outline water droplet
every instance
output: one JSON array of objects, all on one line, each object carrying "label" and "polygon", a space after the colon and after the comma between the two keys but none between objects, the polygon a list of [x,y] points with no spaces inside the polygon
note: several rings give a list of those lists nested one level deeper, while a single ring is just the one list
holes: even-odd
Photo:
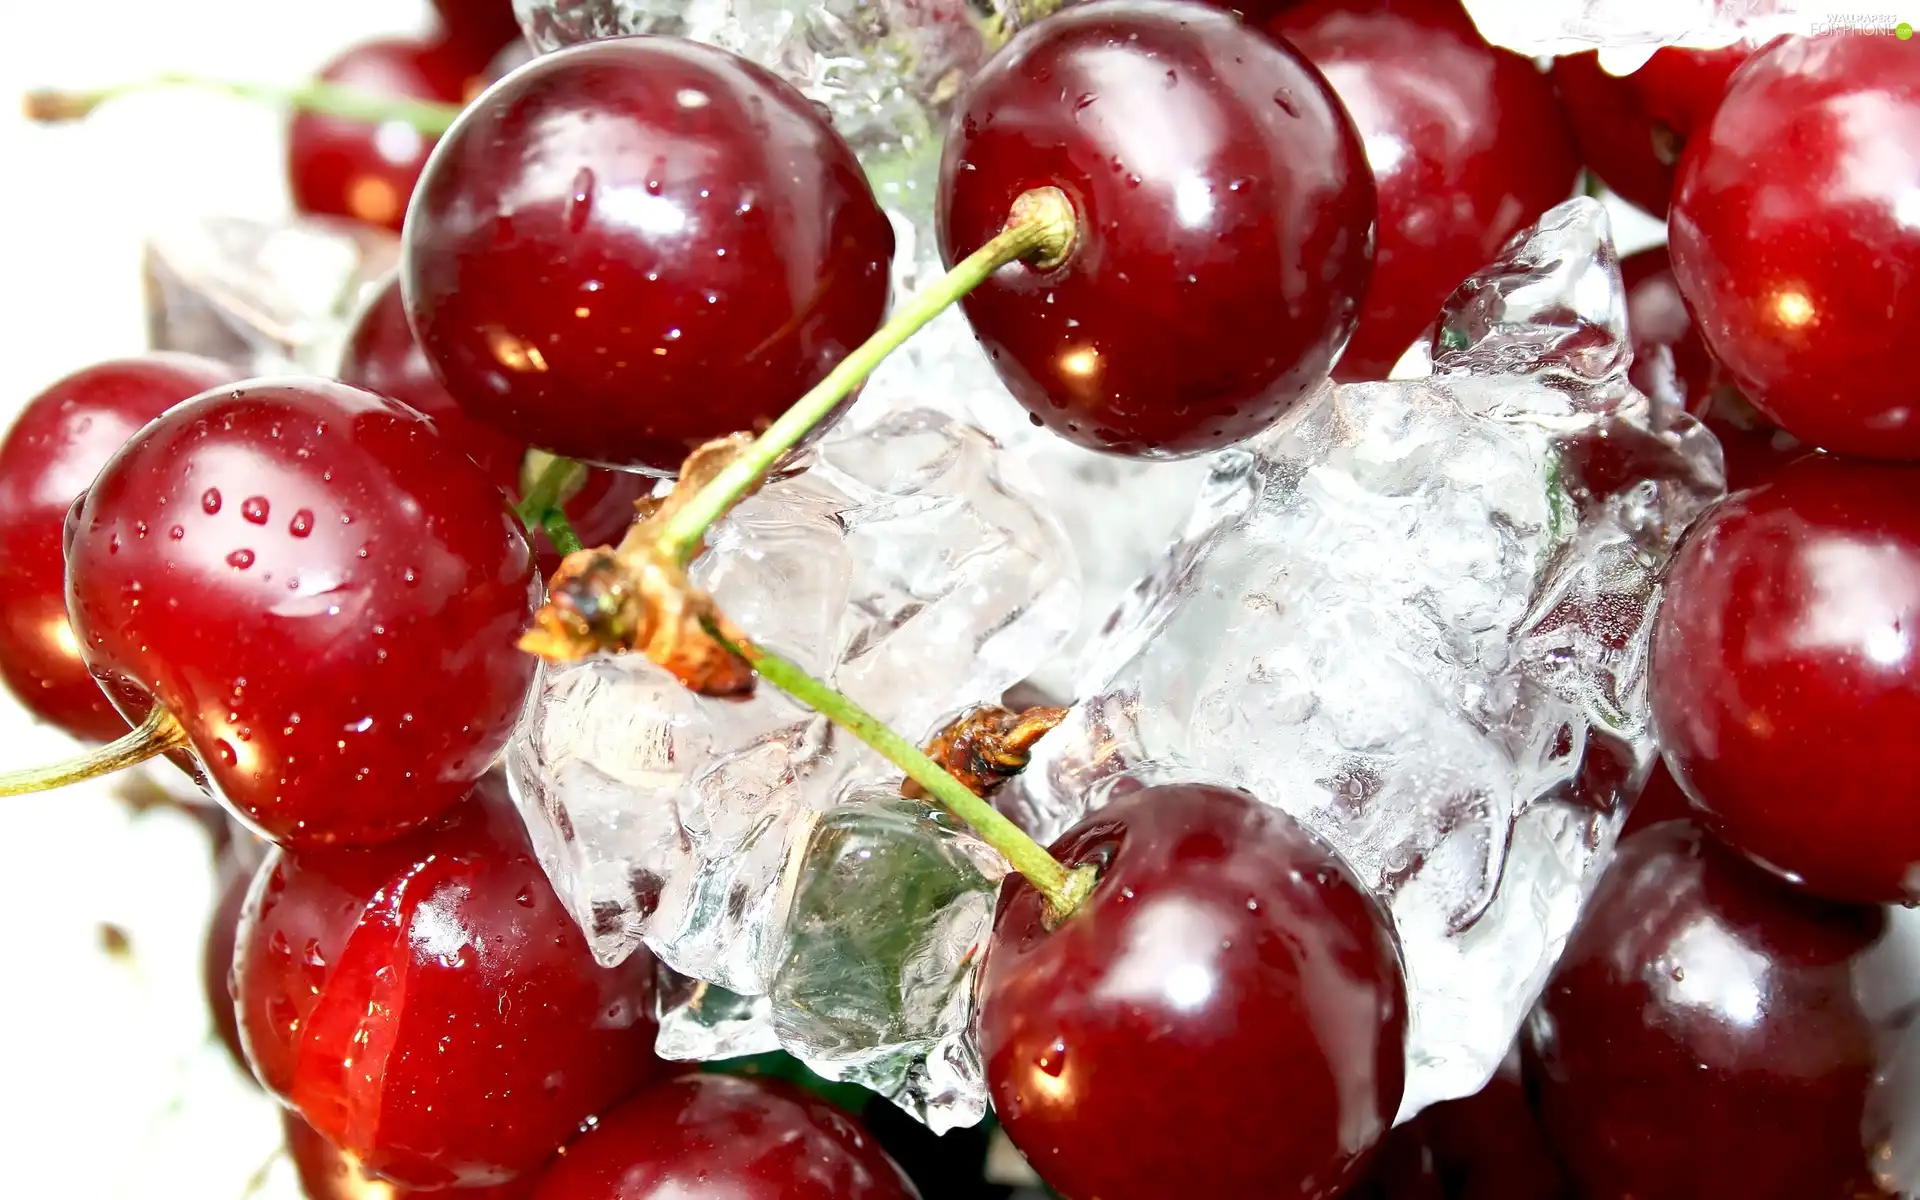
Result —
[{"label": "water droplet", "polygon": [[250,549],[238,549],[226,556],[226,562],[235,569],[246,570],[254,564],[255,556]]},{"label": "water droplet", "polygon": [[1177,86],[1178,82],[1178,76],[1176,70],[1170,69],[1165,72],[1164,86],[1171,89]]},{"label": "water droplet", "polygon": [[269,503],[264,497],[252,496],[243,501],[242,514],[244,519],[251,523],[258,525],[264,524],[269,516]]},{"label": "water droplet", "polygon": [[304,974],[314,993],[318,994],[326,979],[328,964],[325,959],[320,945],[317,939],[308,939],[302,960]]},{"label": "water droplet", "polygon": [[1036,1068],[1050,1077],[1057,1079],[1064,1075],[1067,1064],[1067,1053],[1065,1044],[1057,1039],[1035,1062]]},{"label": "water droplet", "polygon": [[1079,95],[1075,101],[1074,108],[1076,112],[1082,111],[1097,101],[1097,93],[1087,92]]},{"label": "water droplet", "polygon": [[582,166],[573,177],[571,193],[566,206],[565,221],[569,233],[577,235],[583,231],[591,218],[594,197],[595,177],[591,168]]},{"label": "water droplet", "polygon": [[309,509],[299,509],[288,526],[291,536],[303,538],[309,536],[315,524],[314,514]]},{"label": "water droplet", "polygon": [[219,513],[222,502],[222,498],[217,488],[210,488],[203,493],[201,500],[201,506],[208,515]]},{"label": "water droplet", "polygon": [[530,908],[534,906],[535,901],[530,888],[524,887],[513,897],[517,903],[524,907]]},{"label": "water droplet", "polygon": [[176,541],[184,539],[184,528],[179,525],[175,525],[169,528],[168,534],[169,538]]},{"label": "water droplet", "polygon": [[1290,89],[1282,88],[1276,91],[1273,97],[1274,103],[1290,116],[1298,118],[1299,114]]}]

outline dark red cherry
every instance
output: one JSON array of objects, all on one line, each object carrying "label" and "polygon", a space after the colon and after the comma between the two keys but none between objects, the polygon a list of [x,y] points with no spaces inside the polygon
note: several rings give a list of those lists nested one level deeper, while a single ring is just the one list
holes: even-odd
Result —
[{"label": "dark red cherry", "polygon": [[254,871],[248,868],[242,856],[230,850],[220,855],[217,867],[216,903],[208,924],[202,959],[203,989],[215,1035],[243,1070],[250,1070],[239,1036],[237,1017],[230,979],[238,923]]},{"label": "dark red cherry", "polygon": [[1471,1096],[1430,1106],[1409,1124],[1418,1129],[1426,1143],[1434,1175],[1441,1181],[1447,1200],[1573,1200],[1570,1185],[1544,1139],[1522,1081],[1522,1058],[1516,1045],[1485,1088]]},{"label": "dark red cherry", "polygon": [[1653,247],[1622,260],[1621,269],[1627,296],[1628,326],[1634,355],[1629,374],[1635,387],[1661,405],[1674,405],[1694,414],[1713,432],[1724,450],[1728,489],[1738,490],[1764,482],[1780,467],[1810,452],[1809,448],[1756,413],[1707,350],[1673,276],[1666,247]]},{"label": "dark red cherry", "polygon": [[[338,374],[343,381],[395,399],[428,416],[509,495],[519,496],[527,445],[465,415],[437,378],[408,326],[397,274],[381,287],[357,315],[344,348]],[[651,492],[653,480],[630,473],[591,468],[584,484],[563,506],[575,531],[587,547],[615,543],[635,518],[635,504]],[[543,530],[529,530],[543,577],[551,577],[561,558]]]},{"label": "dark red cherry", "polygon": [[443,1200],[523,1200],[531,1193],[533,1182],[530,1178],[496,1186],[422,1191],[392,1184],[369,1175],[354,1157],[339,1150],[309,1126],[295,1111],[282,1111],[285,1146],[306,1200],[423,1200],[427,1197],[439,1197]]},{"label": "dark red cherry", "polygon": [[1004,269],[966,297],[964,309],[1006,384],[1038,422],[1087,447],[1141,456],[1187,456],[1229,445],[1267,427],[1324,380],[1355,326],[1370,267],[1375,194],[1358,135],[1326,81],[1298,52],[1217,10],[1153,0],[1097,0],[1023,29],[972,81],[944,148],[938,211],[942,252],[951,264],[998,234],[1016,197],[1042,185],[1062,189],[1080,220],[1075,242],[1064,264],[1044,272],[1020,263]]},{"label": "dark red cherry", "polygon": [[1096,864],[1102,875],[1092,895],[1059,928],[1049,929],[1045,901],[1021,880],[1003,893],[980,983],[980,1042],[996,1112],[1010,1137],[1049,1184],[1070,1200],[1160,1200],[1177,1195],[1331,1197],[1353,1182],[1396,1114],[1402,1094],[1406,1002],[1396,943],[1384,916],[1336,853],[1286,816],[1238,792],[1201,784],[1142,788],[1090,815],[1053,846],[1066,865]]},{"label": "dark red cherry", "polygon": [[1647,828],[1622,844],[1527,1026],[1526,1067],[1550,1143],[1586,1197],[1686,1200],[1720,1196],[1754,1200],[1856,1200],[1892,1194],[1877,1185],[1873,1167],[1899,1123],[1900,1097],[1873,1095],[1882,1047],[1900,1034],[1888,1018],[1920,996],[1911,953],[1878,954],[1895,935],[1881,909],[1832,906],[1794,893],[1714,845],[1686,821]]},{"label": "dark red cherry", "polygon": [[[288,146],[289,177],[295,209],[309,214],[345,216],[399,232],[412,192],[435,141],[402,121],[374,123],[303,112],[293,117]],[[320,79],[380,94],[445,103],[463,102],[477,69],[466,57],[448,46],[398,38],[372,40],[348,49],[321,69]]]},{"label": "dark red cherry", "polygon": [[1904,351],[1920,337],[1920,157],[1910,150],[1920,130],[1920,80],[1911,43],[1885,36],[1840,34],[1781,40],[1741,69],[1708,127],[1692,139],[1681,169],[1669,223],[1674,274],[1709,348],[1760,411],[1799,439],[1829,450],[1880,458],[1920,458],[1920,388]]},{"label": "dark red cherry", "polygon": [[850,149],[800,92],[760,67],[711,47],[662,36],[594,42],[542,57],[485,93],[445,137],[427,169],[404,236],[403,281],[412,325],[440,376],[469,415],[517,438],[582,461],[674,473],[688,452],[708,440],[768,424],[879,326],[886,307],[893,235]]},{"label": "dark red cherry", "polygon": [[174,354],[156,354],[94,365],[63,378],[29,401],[0,444],[0,680],[34,715],[83,740],[107,741],[127,732],[127,726],[88,671],[66,616],[62,530],[69,507],[128,438],[166,409],[205,390],[238,378],[233,368],[213,360]]},{"label": "dark red cherry", "polygon": [[1647,783],[1632,808],[1619,836],[1623,839],[1643,828],[1673,820],[1692,819],[1695,815],[1690,803],[1673,778],[1662,759],[1656,759]]},{"label": "dark red cherry", "polygon": [[535,1200],[669,1200],[710,1196],[732,1200],[915,1200],[918,1194],[865,1130],[844,1111],[788,1083],[767,1078],[692,1073],[649,1088],[606,1115],[568,1149],[542,1177]]},{"label": "dark red cherry", "polygon": [[433,6],[448,41],[475,55],[483,62],[520,37],[520,29],[511,0],[433,0]]},{"label": "dark red cherry", "polygon": [[1465,278],[1494,258],[1510,236],[1572,193],[1580,164],[1551,86],[1529,60],[1487,44],[1457,0],[1313,0],[1288,7],[1264,27],[1296,47],[1324,74],[1359,129],[1379,197],[1374,266],[1357,327],[1335,373],[1342,380],[1383,380]]},{"label": "dark red cherry", "polygon": [[380,842],[420,825],[464,795],[503,748],[531,680],[533,663],[514,643],[529,621],[538,587],[525,537],[497,487],[425,418],[389,400],[329,380],[259,381],[205,394],[149,425],[115,455],[67,520],[68,607],[87,663],[129,719],[142,719],[157,702],[180,722],[209,785],[230,807],[275,841],[305,845]]},{"label": "dark red cherry", "polygon": [[468,800],[406,840],[364,849],[274,852],[263,865],[242,920],[234,969],[243,1042],[261,1082],[371,1172],[415,1187],[503,1183],[541,1164],[588,1117],[619,1100],[653,1076],[651,997],[652,958],[642,949],[615,969],[601,968],[545,878],[501,781],[489,776]]},{"label": "dark red cherry", "polygon": [[1733,496],[1692,527],[1672,565],[1652,641],[1651,704],[1668,766],[1714,832],[1739,850],[1821,894],[1852,901],[1920,900],[1920,806],[1914,803],[1920,744],[1912,735],[1920,706],[1920,470],[1815,457],[1790,464],[1760,488]]},{"label": "dark red cherry", "polygon": [[1667,214],[1681,152],[1690,138],[1706,127],[1727,88],[1730,77],[1754,51],[1749,44],[1710,50],[1669,47],[1658,50],[1648,62],[1627,76],[1615,76],[1600,66],[1596,51],[1556,58],[1551,76],[1564,101],[1584,162],[1607,186],[1638,207],[1662,218]]}]

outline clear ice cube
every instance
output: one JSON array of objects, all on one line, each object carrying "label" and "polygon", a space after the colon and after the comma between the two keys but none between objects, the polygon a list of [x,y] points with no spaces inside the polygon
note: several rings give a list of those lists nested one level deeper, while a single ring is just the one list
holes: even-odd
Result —
[{"label": "clear ice cube", "polygon": [[[1066,640],[1078,610],[1077,573],[1063,535],[1041,509],[1018,467],[977,431],[937,412],[901,412],[820,444],[807,471],[772,482],[716,528],[693,574],[741,628],[830,681],[909,738],[921,741],[961,708],[994,700]],[[744,703],[693,696],[639,655],[545,668],[506,756],[510,781],[544,867],[602,963],[618,963],[643,940],[674,970],[744,996],[763,996],[785,954],[785,918],[809,829],[856,782],[895,778],[897,773],[846,734],[767,686]]]},{"label": "clear ice cube", "polygon": [[1718,444],[1690,418],[1650,423],[1648,401],[1628,384],[1623,290],[1603,209],[1584,197],[1554,208],[1448,302],[1430,379],[1327,387],[1274,430],[1218,458],[1177,549],[1130,597],[1086,656],[1089,687],[1005,803],[1043,841],[1056,835],[1127,776],[1194,773],[1236,784],[1294,815],[1341,850],[1393,917],[1404,956],[1412,1010],[1404,1114],[1479,1090],[1497,1066],[1555,959],[1653,759],[1646,692],[1647,645],[1662,566],[1684,525],[1723,491]]},{"label": "clear ice cube", "polygon": [[1818,32],[1823,28],[1878,28],[1890,33],[1900,21],[1912,17],[1905,0],[1851,0],[1844,14],[1837,14],[1830,0],[1465,0],[1465,6],[1488,41],[1529,56],[1563,55],[1597,49],[1606,69],[1624,74],[1639,68],[1659,47],[1671,45],[1713,48],[1747,40],[1760,45],[1780,34]]},{"label": "clear ice cube", "polygon": [[862,788],[820,818],[807,841],[787,921],[788,950],[770,991],[772,1025],[782,1047],[827,1079],[861,1084],[926,1121],[935,1132],[978,1123],[987,1110],[984,1076],[970,1020],[975,969],[990,934],[995,895],[1008,866],[998,854],[942,812],[899,796],[895,788]]},{"label": "clear ice cube", "polygon": [[398,241],[391,233],[353,222],[302,217],[274,223],[237,218],[210,218],[165,229],[148,238],[142,255],[151,348],[194,353],[230,362],[262,375],[301,372],[331,374],[350,320],[360,302],[398,262]]},{"label": "clear ice cube", "polygon": [[657,967],[656,1014],[659,1026],[655,1049],[658,1057],[671,1061],[705,1061],[752,1056],[779,1050],[779,1043],[770,1019],[770,1002],[767,996],[744,996],[687,976],[661,965]]}]

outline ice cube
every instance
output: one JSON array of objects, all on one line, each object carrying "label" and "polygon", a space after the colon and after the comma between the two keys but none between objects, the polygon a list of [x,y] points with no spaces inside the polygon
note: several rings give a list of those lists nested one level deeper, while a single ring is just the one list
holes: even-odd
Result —
[{"label": "ice cube", "polygon": [[[1018,468],[981,433],[936,412],[904,411],[822,442],[806,471],[772,482],[716,528],[693,574],[741,628],[830,681],[909,738],[921,741],[961,708],[994,700],[1066,640],[1079,609],[1077,573],[1063,534],[1044,514]],[[894,778],[898,774],[845,733],[766,686],[745,703],[693,696],[639,655],[545,668],[507,754],[509,778],[543,865],[602,962],[619,963],[643,939],[674,970],[746,996],[763,995],[784,958],[786,913],[809,830],[853,782]]]},{"label": "ice cube", "polygon": [[978,1123],[988,1104],[971,1018],[974,974],[990,933],[995,893],[1008,868],[1003,858],[942,812],[900,797],[896,788],[860,788],[820,819],[808,840],[787,922],[787,955],[772,983],[771,1020],[782,1047],[825,1078],[861,1084],[926,1121],[935,1132]]},{"label": "ice cube", "polygon": [[658,1057],[671,1061],[710,1061],[776,1052],[780,1046],[770,1019],[770,1002],[767,996],[744,996],[680,974],[662,965],[657,968],[656,1011],[659,1027],[655,1050]]},{"label": "ice cube", "polygon": [[1089,688],[1006,801],[1010,811],[1043,839],[1053,837],[1126,777],[1167,772],[1229,781],[1288,811],[1338,847],[1392,915],[1404,955],[1412,1010],[1404,1114],[1476,1091],[1490,1078],[1544,980],[1653,760],[1646,691],[1647,646],[1662,565],[1685,524],[1723,491],[1718,444],[1691,418],[1651,426],[1648,401],[1627,383],[1622,288],[1603,209],[1583,197],[1554,208],[1448,302],[1430,379],[1327,387],[1271,432],[1218,458],[1178,548],[1130,597],[1086,656]]},{"label": "ice cube", "polygon": [[1855,0],[1844,16],[1837,16],[1827,0],[1464,0],[1482,35],[1494,44],[1531,56],[1559,55],[1599,49],[1602,65],[1617,73],[1631,73],[1663,45],[1715,48],[1747,39],[1759,45],[1778,35],[1842,28],[1878,28],[1889,33],[1912,12],[1903,0]]},{"label": "ice cube", "polygon": [[276,224],[238,218],[212,218],[164,229],[146,240],[143,269],[147,300],[149,341],[152,348],[199,354],[237,364],[258,374],[331,373],[353,312],[374,285],[397,263],[398,241],[390,233],[355,222],[300,217]]}]

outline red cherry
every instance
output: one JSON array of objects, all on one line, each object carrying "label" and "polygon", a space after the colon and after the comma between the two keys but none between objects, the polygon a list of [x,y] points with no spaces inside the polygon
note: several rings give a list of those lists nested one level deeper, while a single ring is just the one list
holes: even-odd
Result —
[{"label": "red cherry", "polygon": [[1386,919],[1337,854],[1287,817],[1241,793],[1203,785],[1161,785],[1136,791],[1089,816],[1054,845],[1053,853],[1067,865],[1098,864],[1103,873],[1092,895],[1059,928],[1049,929],[1045,901],[1021,880],[1004,892],[980,982],[980,1041],[995,1109],[1009,1136],[1048,1183],[1071,1200],[1159,1200],[1178,1195],[1331,1197],[1354,1180],[1396,1113],[1402,1095],[1406,1004],[1396,945]]},{"label": "red cherry", "polygon": [[1634,354],[1629,376],[1636,387],[1659,404],[1677,405],[1699,417],[1716,436],[1724,451],[1728,488],[1736,491],[1767,481],[1777,469],[1810,452],[1808,447],[1755,413],[1707,350],[1681,296],[1665,247],[1653,247],[1623,260],[1621,268],[1627,296],[1628,324]]},{"label": "red cherry", "polygon": [[116,450],[137,430],[171,406],[237,377],[233,368],[213,360],[177,354],[156,354],[95,365],[63,378],[30,400],[0,444],[0,680],[34,715],[83,740],[108,741],[127,732],[127,726],[87,670],[66,615],[62,531],[68,509]]},{"label": "red cherry", "polygon": [[1886,901],[1920,899],[1920,807],[1911,802],[1920,768],[1920,741],[1912,737],[1920,709],[1920,471],[1816,457],[1792,463],[1761,488],[1733,496],[1693,526],[1673,562],[1654,633],[1650,670],[1652,707],[1668,766],[1716,834],[1748,855],[1838,900]]},{"label": "red cherry", "polygon": [[1411,1124],[1419,1128],[1427,1144],[1437,1177],[1442,1180],[1448,1200],[1573,1200],[1569,1184],[1544,1139],[1522,1081],[1522,1059],[1516,1045],[1488,1084],[1475,1095],[1434,1105],[1422,1112]]},{"label": "red cherry", "polygon": [[1655,215],[1666,217],[1681,153],[1688,140],[1708,124],[1737,68],[1754,52],[1749,44],[1710,50],[1669,47],[1658,50],[1648,62],[1628,76],[1615,76],[1600,66],[1596,51],[1564,56],[1554,61],[1551,76],[1563,99],[1584,161],[1607,186],[1635,205]]},{"label": "red cherry", "polygon": [[202,982],[210,1016],[216,1036],[243,1070],[250,1070],[240,1039],[230,977],[234,953],[237,926],[253,874],[239,856],[230,850],[220,856],[217,872],[216,904],[209,922],[202,958]]},{"label": "red cherry", "polygon": [[488,777],[467,801],[404,841],[363,849],[272,853],[254,883],[240,929],[234,972],[243,1042],[262,1084],[297,1108],[317,1130],[376,1174],[416,1187],[499,1184],[537,1166],[560,1146],[583,1119],[631,1092],[652,1076],[651,957],[642,950],[614,969],[600,968],[535,861],[523,827],[497,777]]},{"label": "red cherry", "polygon": [[1870,1094],[1882,1062],[1875,1043],[1893,1033],[1862,1003],[1863,995],[1893,1013],[1920,994],[1894,955],[1876,961],[1870,954],[1891,932],[1881,910],[1839,907],[1798,896],[1714,846],[1685,821],[1650,827],[1622,844],[1526,1029],[1526,1065],[1549,1141],[1585,1196],[1664,1200],[1738,1196],[1743,1200],[1856,1200],[1892,1194],[1876,1185],[1872,1159],[1898,1124]]},{"label": "red cherry", "polygon": [[1619,836],[1623,839],[1643,828],[1673,820],[1692,819],[1696,815],[1685,795],[1662,760],[1656,759],[1651,775],[1623,825]]},{"label": "red cherry", "polygon": [[304,1121],[297,1113],[289,1110],[281,1113],[286,1149],[307,1200],[423,1200],[427,1197],[438,1197],[442,1200],[521,1200],[531,1194],[532,1180],[521,1180],[493,1187],[422,1191],[396,1186],[368,1175],[355,1158],[341,1152]]},{"label": "red cherry", "polygon": [[110,461],[67,521],[68,607],[87,663],[131,720],[160,704],[186,729],[190,749],[215,793],[272,840],[307,845],[384,841],[426,821],[463,795],[503,748],[531,680],[534,662],[514,645],[529,620],[538,588],[525,538],[497,488],[423,417],[386,399],[330,381],[282,379],[209,392],[148,425]]},{"label": "red cherry", "polygon": [[1920,132],[1920,80],[1911,46],[1894,37],[1838,35],[1783,40],[1755,57],[1740,71],[1707,129],[1692,140],[1681,170],[1669,223],[1674,273],[1709,347],[1760,411],[1803,441],[1837,452],[1892,458],[1920,457],[1920,391],[1904,352],[1920,335],[1920,157],[1910,150]]},{"label": "red cherry", "polygon": [[998,234],[1016,197],[1047,184],[1066,192],[1080,221],[1067,261],[1052,270],[1007,267],[965,298],[964,309],[1007,386],[1038,422],[1087,447],[1142,456],[1187,456],[1229,445],[1264,429],[1323,381],[1355,326],[1370,267],[1375,195],[1358,136],[1325,80],[1300,54],[1219,11],[1155,0],[1098,0],[1022,30],[973,80],[944,149],[938,210],[942,252],[951,264]]},{"label": "red cherry", "polygon": [[849,148],[801,93],[763,69],[717,49],[671,38],[641,37],[591,43],[542,57],[485,93],[447,134],[428,167],[404,237],[403,281],[413,327],[452,394],[472,417],[525,441],[578,460],[671,473],[702,442],[769,423],[877,328],[884,314],[894,236]]},{"label": "red cherry", "polygon": [[710,1196],[736,1200],[915,1200],[917,1193],[862,1127],[842,1110],[792,1085],[772,1079],[693,1073],[656,1085],[621,1105],[570,1146],[542,1178],[534,1200],[661,1200]]},{"label": "red cherry", "polygon": [[[288,146],[289,177],[296,210],[310,214],[345,216],[399,232],[412,192],[435,141],[402,122],[375,123],[302,112],[292,122]],[[466,57],[443,45],[398,38],[368,41],[346,51],[321,68],[320,79],[385,95],[445,103],[463,102],[475,70]]]},{"label": "red cherry", "polygon": [[[436,377],[408,326],[398,275],[388,280],[358,314],[347,339],[338,373],[341,380],[399,401],[428,416],[509,495],[518,495],[527,445],[466,416]],[[563,506],[576,533],[587,547],[615,543],[635,518],[635,504],[652,492],[652,479],[630,473],[591,469],[583,486]],[[551,577],[561,558],[543,530],[530,530],[542,577]]]},{"label": "red cherry", "polygon": [[1363,138],[1377,191],[1379,208],[1374,267],[1357,328],[1334,374],[1341,380],[1383,380],[1465,278],[1494,258],[1511,235],[1572,194],[1580,164],[1551,86],[1530,61],[1487,44],[1456,0],[1312,0],[1286,9],[1264,27],[1297,47],[1326,76]]},{"label": "red cherry", "polygon": [[433,7],[443,27],[447,40],[471,51],[484,61],[512,42],[520,39],[521,33],[511,0],[433,0]]}]

